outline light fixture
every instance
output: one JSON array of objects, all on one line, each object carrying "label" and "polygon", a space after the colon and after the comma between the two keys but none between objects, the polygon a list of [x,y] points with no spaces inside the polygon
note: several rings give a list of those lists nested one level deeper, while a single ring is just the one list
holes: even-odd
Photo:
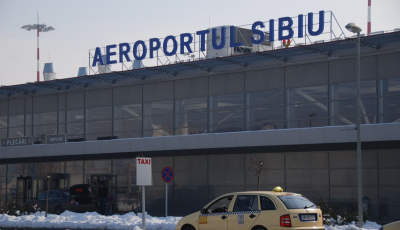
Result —
[{"label": "light fixture", "polygon": [[360,33],[362,30],[359,26],[354,23],[349,23],[344,27],[349,31],[355,33]]}]

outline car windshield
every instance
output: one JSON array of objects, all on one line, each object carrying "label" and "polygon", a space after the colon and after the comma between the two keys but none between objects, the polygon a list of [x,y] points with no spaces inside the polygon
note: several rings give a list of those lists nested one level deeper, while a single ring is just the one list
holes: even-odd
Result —
[{"label": "car windshield", "polygon": [[309,200],[305,197],[301,196],[285,195],[283,196],[278,196],[278,197],[284,204],[287,208],[288,209],[296,209],[317,208],[314,203]]}]

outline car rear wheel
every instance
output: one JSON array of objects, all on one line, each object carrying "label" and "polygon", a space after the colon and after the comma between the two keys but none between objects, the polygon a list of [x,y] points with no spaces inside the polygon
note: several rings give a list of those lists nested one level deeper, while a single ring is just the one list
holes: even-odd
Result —
[{"label": "car rear wheel", "polygon": [[58,205],[55,209],[55,214],[60,215],[63,211],[63,209],[59,206]]},{"label": "car rear wheel", "polygon": [[261,226],[256,226],[256,227],[251,230],[265,230],[267,229]]},{"label": "car rear wheel", "polygon": [[189,226],[185,226],[181,229],[184,230],[195,230],[192,226],[188,225]]}]

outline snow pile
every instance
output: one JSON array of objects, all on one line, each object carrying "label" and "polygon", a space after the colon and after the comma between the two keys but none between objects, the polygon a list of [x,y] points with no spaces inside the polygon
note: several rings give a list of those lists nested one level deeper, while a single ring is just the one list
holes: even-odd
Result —
[{"label": "snow pile", "polygon": [[[15,216],[11,216],[4,214],[0,214],[0,227],[31,228],[58,228],[81,229],[113,229],[136,230],[140,230],[142,226],[141,214],[135,215],[133,212],[122,215],[103,216],[95,212],[77,213],[66,211],[60,215],[49,214],[46,219],[43,212],[38,212],[31,215]],[[175,230],[176,224],[182,217],[153,217],[146,214],[146,229],[151,230]],[[325,225],[326,230],[377,230],[382,226],[374,222],[367,221],[362,228],[358,228],[355,224],[328,226]]]},{"label": "snow pile", "polygon": [[[66,211],[60,215],[50,214],[45,219],[44,212],[21,216],[11,216],[4,214],[0,214],[0,227],[35,228],[61,228],[84,229],[113,229],[140,230],[142,226],[142,221],[140,212],[137,216],[133,212],[122,215],[117,215],[107,216],[101,215],[95,212],[90,212],[78,214],[73,212]],[[146,214],[146,229],[151,230],[175,230],[176,225],[181,217],[153,217]]]},{"label": "snow pile", "polygon": [[363,228],[358,228],[355,224],[355,223],[350,224],[346,225],[339,226],[339,225],[332,226],[328,226],[324,225],[325,229],[328,230],[368,230],[377,230],[382,226],[374,222],[366,221],[364,224]]}]

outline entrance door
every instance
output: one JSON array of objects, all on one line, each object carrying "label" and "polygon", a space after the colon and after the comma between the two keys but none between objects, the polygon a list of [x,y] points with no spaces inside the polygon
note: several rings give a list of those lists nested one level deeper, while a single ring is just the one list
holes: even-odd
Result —
[{"label": "entrance door", "polygon": [[22,205],[26,202],[33,199],[32,181],[32,177],[26,176],[28,177],[17,177],[16,199],[16,201],[18,205]]}]

